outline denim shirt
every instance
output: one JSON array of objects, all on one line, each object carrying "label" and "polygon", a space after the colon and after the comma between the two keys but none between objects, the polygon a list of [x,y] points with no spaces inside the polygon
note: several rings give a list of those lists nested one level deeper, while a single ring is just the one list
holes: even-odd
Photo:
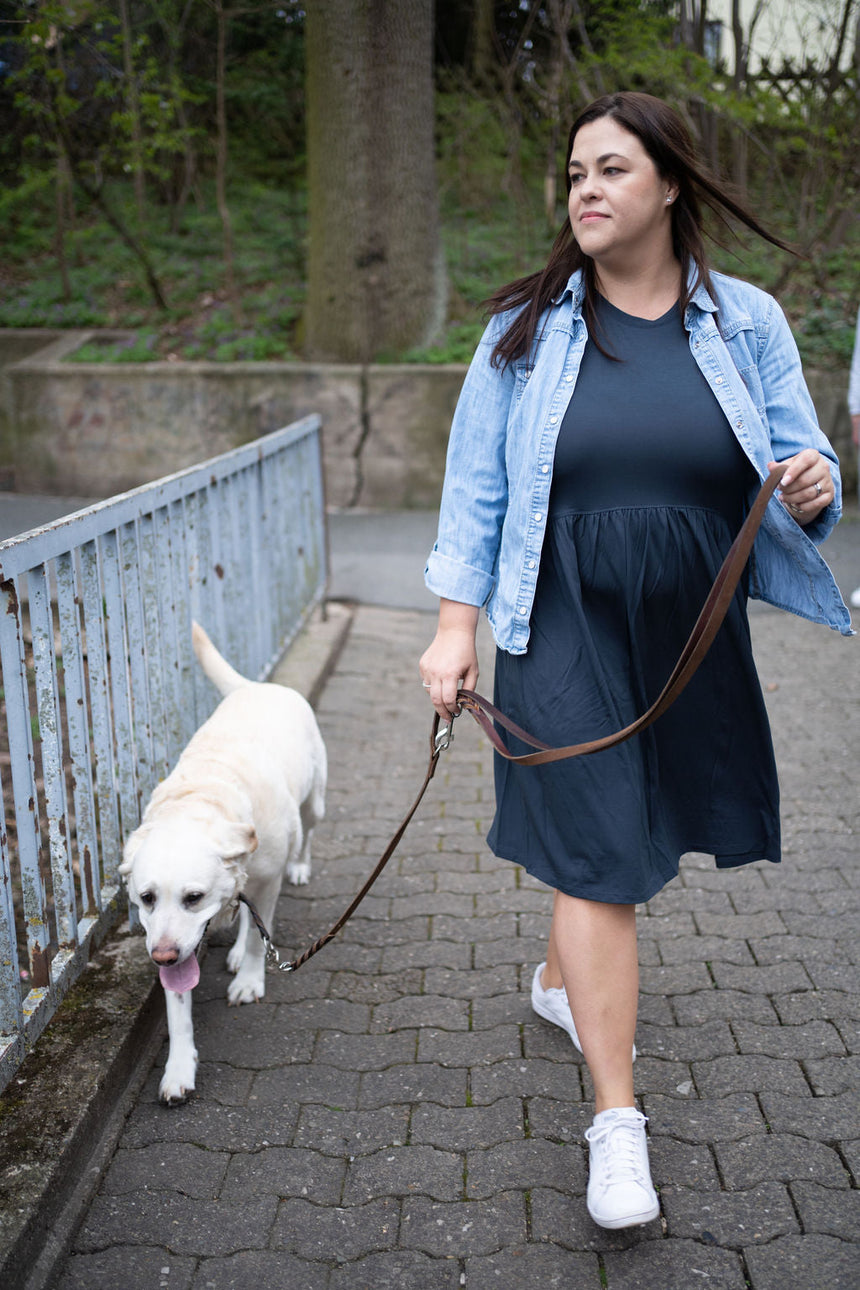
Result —
[{"label": "denim shirt", "polygon": [[[584,289],[581,274],[575,273],[544,315],[533,350],[501,371],[490,366],[493,348],[512,318],[510,313],[492,317],[465,378],[451,428],[437,539],[425,568],[425,583],[434,595],[486,608],[497,645],[512,654],[525,653],[547,516],[557,435],[577,379],[587,337],[582,311]],[[717,306],[703,286],[696,290],[683,318],[693,355],[760,480],[766,480],[768,461],[783,460],[812,445],[829,461],[836,496],[827,508],[803,530],[775,497],[770,503],[750,560],[749,594],[851,635],[850,617],[832,575],[814,545],[825,538],[841,515],[841,484],[837,458],[820,428],[802,373],[798,351],[782,311],[772,297],[745,282],[714,273],[711,280],[719,299],[719,328],[715,317]]]}]

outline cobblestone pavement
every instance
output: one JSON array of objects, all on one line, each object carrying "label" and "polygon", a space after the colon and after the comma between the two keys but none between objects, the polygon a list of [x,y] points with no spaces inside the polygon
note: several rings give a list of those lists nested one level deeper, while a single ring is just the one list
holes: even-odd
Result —
[{"label": "cobblestone pavement", "polygon": [[[263,1004],[228,1009],[224,947],[209,950],[195,1006],[201,1064],[196,1099],[170,1112],[155,1101],[159,1072],[152,1071],[58,1281],[59,1289],[288,1290],[526,1290],[558,1286],[595,1290],[849,1290],[860,1284],[857,946],[860,688],[857,643],[774,611],[758,610],[751,621],[771,714],[783,787],[784,863],[717,873],[710,858],[686,857],[680,877],[640,911],[642,982],[635,1084],[649,1123],[653,1175],[661,1196],[662,1220],[619,1234],[596,1228],[585,1211],[586,1163],[582,1134],[590,1122],[588,1072],[565,1035],[531,1014],[527,991],[549,927],[550,895],[515,867],[491,856],[483,841],[491,810],[491,753],[465,716],[400,850],[344,933],[294,976],[272,975]],[[313,882],[281,897],[275,939],[287,951],[302,949],[343,910],[417,790],[425,766],[429,708],[417,678],[417,659],[433,628],[428,614],[363,607],[318,708],[331,759],[328,818],[317,832]]]}]

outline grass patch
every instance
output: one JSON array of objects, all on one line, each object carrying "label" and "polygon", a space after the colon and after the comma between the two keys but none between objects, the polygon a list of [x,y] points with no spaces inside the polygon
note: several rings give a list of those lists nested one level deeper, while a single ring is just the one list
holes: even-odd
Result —
[{"label": "grass patch", "polygon": [[[305,297],[306,209],[302,190],[237,179],[229,196],[235,247],[235,294],[230,298],[225,279],[221,229],[211,189],[204,185],[202,205],[189,204],[180,230],[171,232],[168,210],[152,205],[145,230],[137,230],[162,284],[169,308],[165,314],[153,304],[139,263],[95,210],[79,212],[66,242],[68,288],[66,292],[53,245],[52,209],[43,193],[17,205],[9,193],[2,203],[5,222],[0,237],[0,327],[133,329],[134,339],[94,341],[68,357],[72,362],[147,362],[156,360],[283,361],[302,357],[301,320]],[[553,239],[540,208],[540,184],[526,185],[528,207],[497,190],[494,199],[461,206],[443,185],[442,236],[449,278],[448,318],[441,335],[432,344],[382,356],[386,362],[463,363],[470,359],[483,329],[481,302],[497,286],[542,265]],[[842,370],[850,363],[860,266],[860,229],[853,229],[844,245],[812,262],[796,261],[779,297],[794,330],[805,364],[827,370]],[[770,289],[786,265],[785,254],[752,237],[733,251],[714,248],[715,267]],[[108,195],[133,229],[135,220],[130,186],[115,182]]]}]

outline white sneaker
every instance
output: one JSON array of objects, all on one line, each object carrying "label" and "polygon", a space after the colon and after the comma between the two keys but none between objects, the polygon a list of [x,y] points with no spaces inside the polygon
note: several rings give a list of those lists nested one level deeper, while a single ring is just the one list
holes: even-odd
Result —
[{"label": "white sneaker", "polygon": [[[565,987],[544,989],[541,983],[541,976],[546,965],[543,961],[535,970],[532,983],[531,996],[531,1006],[538,1015],[563,1029],[567,1032],[578,1051],[582,1053],[582,1047],[577,1034]],[[636,1061],[636,1049],[634,1044],[631,1058]]]},{"label": "white sneaker", "polygon": [[584,1133],[590,1148],[590,1167],[587,1191],[587,1208],[594,1222],[604,1228],[618,1229],[650,1222],[659,1216],[659,1203],[651,1180],[645,1131],[646,1117],[633,1107],[609,1109],[596,1115],[592,1126]]},{"label": "white sneaker", "polygon": [[531,993],[531,1004],[533,1009],[539,1016],[560,1027],[567,1032],[578,1051],[582,1053],[582,1047],[578,1038],[565,987],[545,989],[541,983],[541,975],[547,963],[543,962],[537,966],[533,977]]},{"label": "white sneaker", "polygon": [[860,587],[858,587],[849,595],[849,602],[852,607],[856,608],[860,608]]}]

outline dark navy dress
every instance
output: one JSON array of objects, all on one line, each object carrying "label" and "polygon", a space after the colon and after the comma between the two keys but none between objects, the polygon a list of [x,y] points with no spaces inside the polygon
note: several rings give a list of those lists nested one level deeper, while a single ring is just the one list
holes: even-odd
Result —
[{"label": "dark navy dress", "polygon": [[[595,738],[629,724],[655,701],[679,656],[745,513],[755,474],[694,360],[677,306],[656,322],[628,316],[604,301],[600,305],[601,344],[621,361],[608,359],[589,341],[557,444],[549,511],[526,655],[496,651],[495,703],[517,723],[551,745],[563,745]],[[521,767],[495,756],[496,814],[487,840],[493,851],[566,894],[607,902],[637,903],[647,900],[678,873],[679,857],[688,850],[713,854],[720,868],[780,857],[778,786],[768,721],[752,654],[744,588],[740,586],[711,651],[672,708],[650,728],[614,749],[545,766]],[[531,751],[507,735],[511,752]]]}]

